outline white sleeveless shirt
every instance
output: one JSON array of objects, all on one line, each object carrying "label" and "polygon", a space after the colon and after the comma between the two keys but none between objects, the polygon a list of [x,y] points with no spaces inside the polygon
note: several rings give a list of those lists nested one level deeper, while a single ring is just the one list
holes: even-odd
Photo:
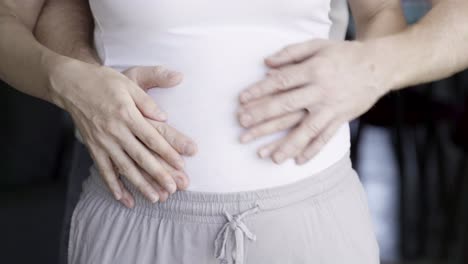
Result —
[{"label": "white sleeveless shirt", "polygon": [[329,16],[330,0],[241,0],[233,1],[217,0],[90,0],[95,23],[95,46],[104,64],[121,71],[132,66],[151,66],[160,65],[184,73],[184,78],[181,84],[173,88],[157,88],[149,90],[149,94],[159,106],[168,113],[168,124],[195,140],[198,146],[198,153],[192,157],[185,157],[186,164],[185,171],[191,180],[188,190],[208,192],[232,192],[254,190],[289,184],[314,174],[332,165],[346,154],[350,147],[349,126],[344,124],[318,155],[304,165],[296,165],[292,158],[279,165],[268,159],[260,159],[256,153],[259,147],[285,136],[288,131],[282,131],[245,144],[239,143],[239,137],[245,129],[239,125],[236,115],[239,106],[238,96],[241,91],[254,82],[264,78],[267,68],[262,61],[265,57],[278,51],[286,45],[316,38],[328,38],[331,24]]}]

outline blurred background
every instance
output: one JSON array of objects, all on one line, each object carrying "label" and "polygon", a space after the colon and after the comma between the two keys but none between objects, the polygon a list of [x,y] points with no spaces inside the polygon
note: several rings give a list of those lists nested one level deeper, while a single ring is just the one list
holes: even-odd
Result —
[{"label": "blurred background", "polygon": [[[381,250],[383,264],[424,263],[468,264],[468,72],[463,72],[450,78],[393,93],[383,98],[367,113],[352,123],[352,159],[368,194],[371,211]],[[0,82],[0,138],[5,139],[0,142],[0,248],[3,263],[57,263],[62,238],[63,218],[65,214],[66,194],[70,171],[73,166],[84,166],[76,163],[77,148],[80,148],[74,137],[73,124],[68,116],[57,108],[17,92]],[[408,22],[414,23],[431,8],[427,1],[403,1]],[[355,33],[351,22],[346,38],[352,39]],[[28,254],[24,254],[26,247]]]}]

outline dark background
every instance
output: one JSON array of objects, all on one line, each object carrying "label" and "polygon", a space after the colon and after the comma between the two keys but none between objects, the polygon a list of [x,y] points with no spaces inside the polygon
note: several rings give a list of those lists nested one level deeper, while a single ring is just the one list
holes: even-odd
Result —
[{"label": "dark background", "polygon": [[[367,191],[373,218],[381,248],[382,260],[391,263],[468,263],[468,133],[468,73],[464,72],[444,80],[389,94],[366,114],[352,123],[352,154],[355,166]],[[73,124],[67,115],[56,107],[19,93],[0,82],[0,197],[0,245],[1,263],[57,263],[60,245],[68,178],[76,144],[73,133]],[[421,1],[406,1],[405,6],[408,19],[412,23],[429,8]],[[349,38],[353,36],[352,25],[349,31]]]}]

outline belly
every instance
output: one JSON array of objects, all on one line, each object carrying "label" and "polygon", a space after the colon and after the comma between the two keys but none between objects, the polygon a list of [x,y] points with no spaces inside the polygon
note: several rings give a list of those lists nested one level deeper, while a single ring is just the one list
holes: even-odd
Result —
[{"label": "belly", "polygon": [[[239,106],[238,96],[241,91],[254,82],[263,78],[267,69],[263,63],[263,59],[288,44],[300,42],[315,37],[306,34],[286,32],[276,29],[254,28],[237,28],[215,27],[201,29],[186,27],[166,32],[143,42],[136,41],[142,36],[128,36],[124,39],[106,39],[104,63],[119,70],[138,65],[161,65],[185,74],[182,83],[172,88],[154,88],[147,91],[157,104],[169,114],[168,124],[195,140],[198,146],[198,153],[192,157],[186,157],[186,172],[190,178],[191,184],[188,190],[211,192],[231,192],[253,190],[288,184],[306,177],[311,177],[316,173],[328,167],[345,155],[349,149],[349,131],[348,124],[344,124],[318,155],[304,165],[296,165],[292,159],[288,160],[280,165],[274,163],[269,159],[260,159],[256,153],[259,147],[283,137],[290,131],[286,130],[259,139],[247,144],[241,144],[238,137],[246,130],[237,122],[236,113]],[[102,46],[100,54],[104,54]]]}]

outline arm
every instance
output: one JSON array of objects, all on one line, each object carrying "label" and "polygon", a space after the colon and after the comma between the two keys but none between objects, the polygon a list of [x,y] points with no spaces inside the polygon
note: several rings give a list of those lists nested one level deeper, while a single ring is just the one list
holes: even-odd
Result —
[{"label": "arm", "polygon": [[[468,52],[465,47],[468,42],[468,0],[434,0],[432,9],[418,24],[404,28],[402,12],[395,9],[399,4],[394,0],[389,1],[379,0],[350,0],[358,29],[358,41],[342,41],[312,40],[302,43],[291,45],[266,59],[267,65],[272,68],[266,78],[246,89],[240,96],[240,100],[243,105],[239,112],[239,120],[243,126],[250,129],[248,139],[271,133],[261,126],[262,122],[306,109],[308,114],[301,120],[299,125],[285,138],[266,146],[269,155],[278,162],[294,156],[300,165],[315,156],[343,123],[352,120],[368,110],[379,98],[392,89],[399,89],[423,82],[440,79],[468,67]],[[254,121],[247,123],[241,121],[244,114]],[[269,123],[269,127],[285,128],[278,123]],[[267,96],[272,96],[259,104],[256,100]]]},{"label": "arm", "polygon": [[349,2],[356,27],[357,35],[357,40],[365,40],[399,32],[406,28],[407,24],[403,12],[400,0],[349,0]]},{"label": "arm", "polygon": [[0,78],[20,91],[47,101],[51,101],[49,90],[50,85],[48,72],[53,71],[57,64],[67,61],[66,58],[54,53],[37,42],[32,33],[35,26],[37,18],[41,11],[44,1],[32,0],[22,1],[10,0],[0,1],[0,56],[3,60],[0,64]]},{"label": "arm", "polygon": [[[127,206],[132,207],[132,197],[116,176],[115,167],[154,203],[159,199],[158,191],[171,194],[178,187],[185,188],[188,180],[183,172],[183,162],[179,154],[194,155],[193,151],[186,152],[185,146],[194,145],[193,141],[184,135],[167,126],[160,114],[162,112],[146,93],[127,77],[112,69],[87,63],[57,54],[39,43],[32,34],[43,3],[36,0],[19,1],[13,0],[0,1],[0,55],[3,59],[0,64],[0,77],[20,91],[53,103],[69,112],[75,124],[82,133],[101,174],[117,199],[123,201]],[[147,78],[140,80],[150,87],[160,86],[169,87],[176,85],[181,81],[181,75],[167,70],[162,67],[146,67],[141,70]],[[64,49],[67,45],[58,45],[57,47],[73,53],[76,49]],[[126,74],[139,76],[135,70],[131,70]],[[88,56],[80,51],[80,55]],[[158,154],[154,156],[150,150]],[[66,19],[65,15],[58,18]],[[140,166],[146,173],[139,170]]]},{"label": "arm", "polygon": [[48,0],[44,6],[41,16],[39,18],[35,32],[36,37],[41,43],[57,53],[81,60],[89,63],[99,65],[100,61],[92,45],[92,34],[94,25],[88,0]]},{"label": "arm", "polygon": [[373,60],[382,77],[383,82],[387,83],[387,90],[395,90],[422,83],[441,79],[468,68],[468,51],[467,47],[468,39],[468,0],[433,0],[433,7],[421,21],[411,26],[406,30],[394,35],[370,41],[365,44],[371,54]]}]

